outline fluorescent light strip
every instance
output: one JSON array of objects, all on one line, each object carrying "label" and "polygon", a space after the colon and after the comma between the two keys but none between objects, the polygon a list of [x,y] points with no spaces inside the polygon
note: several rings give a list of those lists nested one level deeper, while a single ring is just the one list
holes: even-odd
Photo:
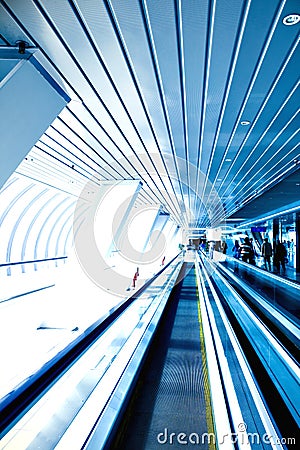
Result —
[{"label": "fluorescent light strip", "polygon": [[[260,180],[265,178],[268,173],[274,170],[277,165],[282,163],[282,160],[287,157],[289,154],[293,153],[296,148],[297,148],[299,144],[296,144],[289,152],[284,154],[284,158],[283,158],[279,161],[266,172],[254,183],[252,181],[259,172],[270,163],[270,162],[289,142],[291,140],[299,133],[297,129],[282,146],[278,150],[276,153],[272,154],[271,158],[255,173],[255,175],[250,178],[247,183],[243,184],[241,189],[236,193],[234,198],[236,198],[241,191],[243,191],[244,187],[250,183],[252,185],[243,193],[245,199],[247,192],[251,191],[252,193],[254,187]],[[254,166],[251,167],[251,168],[244,176],[235,187],[232,192],[240,185],[246,176],[250,173]],[[270,183],[261,188],[258,192],[265,190]],[[221,195],[223,196],[230,186],[230,184]],[[265,154],[268,148],[260,157],[255,164],[259,161],[261,157]],[[296,114],[291,120],[298,115]],[[227,207],[231,204],[228,202]],[[240,173],[241,169],[240,169],[237,174]]]},{"label": "fluorescent light strip", "polygon": [[[70,129],[70,128],[61,118],[59,122],[51,125],[41,138],[39,142],[43,142],[42,139],[46,137],[51,141],[51,145],[54,149],[54,143],[57,147],[57,150],[62,156],[65,151],[68,156],[70,154],[72,157],[84,163],[93,170],[97,171],[102,170],[112,176],[110,172],[107,170],[107,166],[120,177],[122,176],[118,171],[109,164],[107,162],[104,158],[95,152],[94,153],[97,157],[98,161],[88,154],[93,152],[92,147],[87,144],[77,133]],[[65,136],[64,135],[65,129],[67,129],[68,134],[71,134],[70,138]],[[77,144],[70,139],[75,137],[75,141],[77,140],[78,144]],[[104,162],[105,166],[100,164],[99,160]],[[84,150],[78,146],[82,143]],[[68,142],[68,146],[64,145],[64,141]],[[89,164],[85,163],[85,159],[89,161]],[[92,163],[95,167],[91,166]]]},{"label": "fluorescent light strip", "polygon": [[[274,183],[274,179],[269,183],[268,183],[261,188],[258,188],[255,190],[256,194],[252,194],[250,197],[246,197],[247,192],[252,191],[254,187],[259,181],[264,179],[267,174],[275,167],[283,161],[281,160],[275,164],[272,169],[270,169],[266,172],[254,183],[244,192],[245,198],[244,196],[245,200],[244,201],[248,203],[250,199],[257,197],[260,193],[266,190],[266,187],[273,183]],[[287,156],[289,156],[289,154],[294,152],[294,151],[299,145],[300,144],[296,144],[286,155]],[[272,159],[273,158],[271,158],[257,173],[261,171]],[[242,191],[242,189],[241,189],[238,193]],[[289,163],[290,165],[290,160]]]},{"label": "fluorescent light strip", "polygon": [[[272,159],[277,155],[278,155],[283,148],[298,134],[299,130],[296,130],[282,145],[274,154],[272,151],[272,156],[264,165],[260,167],[258,171],[250,178],[248,176],[255,168],[264,155],[270,150],[272,146],[281,135],[292,122],[298,115],[298,110],[290,119],[280,131],[273,139],[266,148],[255,161],[254,163],[248,171],[244,173],[243,177],[239,181],[236,185],[231,192],[232,195],[241,184],[244,187],[251,183],[253,179],[265,166],[269,164]],[[246,162],[244,162],[240,169],[236,174],[234,178],[237,178],[238,174],[241,172],[243,167],[245,166]],[[230,184],[228,186],[222,194],[223,196],[229,188]],[[242,182],[248,177],[248,181],[245,183]],[[290,152],[284,156],[288,156]],[[251,150],[250,156],[253,152]],[[242,189],[236,193],[238,194]],[[248,157],[246,161],[248,161]]]},{"label": "fluorescent light strip", "polygon": [[[260,189],[257,189],[257,192],[256,197],[263,194],[267,189],[270,185],[274,185],[277,180],[282,181],[284,175],[289,173],[291,170],[291,162],[290,162],[283,167],[288,166],[288,169],[282,172],[278,170],[275,174],[275,175],[279,173],[275,178],[270,177],[268,180],[272,180],[267,183],[263,185]],[[251,199],[252,201],[251,197],[247,198],[246,194],[253,189],[253,186],[249,186],[251,187],[243,194],[245,194],[244,198],[240,197],[238,201],[239,205],[239,207],[234,207],[231,211],[229,205],[236,200],[232,199],[226,206],[227,210],[227,215],[231,215],[235,212],[238,211],[244,207]],[[256,181],[254,185],[258,183],[261,179],[265,179],[263,175],[259,180]],[[264,174],[265,176],[269,171],[270,173],[273,168]],[[295,150],[293,149],[290,151],[292,152]],[[275,165],[277,165],[281,162],[280,160],[280,162]],[[299,145],[298,143],[297,146]]]},{"label": "fluorescent light strip", "polygon": [[[62,113],[67,112],[71,117],[74,120],[79,124],[79,127],[76,126],[75,128],[83,128],[85,132],[89,134],[89,136],[101,149],[105,154],[110,156],[115,163],[120,166],[123,171],[127,173],[128,176],[131,176],[127,169],[123,168],[118,159],[111,150],[104,146],[97,136],[92,132],[91,127],[89,127],[82,121],[76,115],[68,105],[63,111]],[[97,156],[102,161],[108,166],[118,173],[120,172],[116,169],[109,163],[106,160],[93,146],[85,141],[78,133],[72,130],[74,134],[86,144]],[[88,108],[85,107],[85,110],[89,116],[89,122],[98,127],[100,125],[95,117],[91,113]],[[105,135],[115,147],[115,151],[119,153],[120,151],[116,143],[112,139],[106,132],[105,130],[101,128],[102,131]],[[65,121],[67,119],[61,119],[60,116],[58,118],[70,129],[70,125]],[[124,155],[122,156],[126,159]]]},{"label": "fluorescent light strip", "polygon": [[[150,24],[150,19],[146,1],[142,0],[142,8],[144,13],[146,25],[151,45],[151,53],[153,56],[154,64],[154,68],[157,78],[158,84],[158,88],[161,96],[162,106],[163,111],[166,122],[170,143],[174,164],[176,171],[176,176],[179,183],[180,192],[183,204],[184,204],[184,198],[182,188],[182,182],[180,176],[177,159],[176,157],[175,146],[173,139],[172,130],[166,104],[166,99],[163,87],[162,77],[160,72],[158,59],[155,47],[154,39],[152,31]],[[182,223],[183,227],[188,225],[183,223],[181,218],[178,223]],[[178,200],[179,210],[180,208],[179,202]]]},{"label": "fluorescent light strip", "polygon": [[269,215],[264,217],[258,218],[254,220],[250,221],[247,222],[242,225],[237,226],[237,228],[244,227],[246,226],[244,225],[248,225],[261,222],[269,219],[273,218],[293,212],[300,210],[300,203],[299,205],[289,209],[280,211]]},{"label": "fluorescent light strip", "polygon": [[[221,189],[225,181],[236,162],[244,146],[252,132],[254,127],[263,111],[281,76],[283,72],[283,68],[278,75],[274,83],[270,92],[264,101],[256,117],[243,142],[243,143],[235,157],[234,161],[219,187],[219,191]],[[234,175],[232,180],[233,182],[252,155],[255,150],[269,130],[288,102],[292,96],[299,87],[299,81],[294,87],[269,124],[247,157],[238,171]],[[296,44],[293,49],[293,53],[289,57],[284,66],[284,70],[292,55],[297,47]],[[223,194],[229,189],[230,185],[228,185]],[[274,142],[275,141],[278,135],[274,138]]]},{"label": "fluorescent light strip", "polygon": [[[268,187],[269,186],[273,184],[278,180],[282,179],[284,175],[288,174],[292,169],[294,167],[294,163],[292,167],[291,166],[292,162],[290,160],[288,163],[275,173],[275,175],[278,174],[275,178],[270,177],[267,181],[270,180],[270,181],[262,186],[259,192],[261,192],[265,191]],[[242,198],[234,200],[233,200],[226,205],[227,212],[227,216],[229,216],[238,211],[245,205]],[[231,203],[238,200],[240,205],[237,207],[235,207],[230,210],[229,207],[230,203]],[[279,171],[286,167],[288,166],[289,167],[285,170],[283,171]],[[272,168],[267,172],[267,173],[274,169]],[[265,177],[261,177],[258,181],[262,179]],[[217,217],[217,220],[220,220],[220,217]],[[294,151],[294,148],[291,150]],[[278,165],[279,163],[275,164]]]},{"label": "fluorescent light strip", "polygon": [[[211,169],[212,164],[222,124],[232,83],[238,58],[243,37],[247,21],[251,3],[251,0],[248,0],[246,8],[244,13],[243,20],[241,27],[239,31],[239,36],[238,41],[234,55],[234,59],[231,66],[229,78],[226,85],[225,97],[222,102],[221,114],[218,123],[217,128],[214,139],[209,166],[207,170],[207,176],[206,180],[208,180]],[[222,166],[227,156],[229,150],[229,146],[227,145],[220,164],[214,181],[211,187],[209,196],[208,197],[208,203],[209,201],[210,195],[213,190]],[[206,187],[206,181],[205,183],[202,196],[199,208],[200,209]],[[236,131],[238,124],[236,123],[235,127],[232,134],[232,140]],[[200,211],[197,212],[200,214]]]},{"label": "fluorescent light strip", "polygon": [[[43,167],[45,172],[48,176],[51,175],[65,182],[72,179],[84,184],[87,182],[88,177],[78,172],[73,172],[70,167],[62,163],[61,167],[57,163],[57,159],[52,158],[49,154],[42,155],[36,151],[32,151],[28,156],[29,159],[33,158],[32,162],[28,160],[18,167],[18,170],[22,169],[23,166],[30,170],[34,173],[36,170],[39,174],[39,171],[43,171]],[[35,149],[41,150],[41,149],[35,146]]]},{"label": "fluorescent light strip", "polygon": [[[45,133],[36,145],[36,149],[37,148],[46,152],[50,153],[50,157],[54,152],[57,156],[55,157],[62,163],[66,163],[70,170],[73,165],[77,169],[85,172],[91,177],[93,173],[98,175],[104,178],[104,179],[108,179],[106,175],[101,174],[100,170],[106,171],[99,165],[97,168],[93,167],[81,158],[71,151],[64,147],[57,141],[50,136]],[[50,140],[49,144],[45,141]],[[111,177],[113,176],[109,173],[108,173]],[[45,151],[43,147],[46,147]]]},{"label": "fluorescent light strip", "polygon": [[[178,47],[179,55],[178,55],[180,70],[180,83],[182,99],[181,101],[182,105],[183,122],[184,134],[184,141],[186,161],[186,175],[187,179],[188,201],[188,214],[190,214],[191,208],[190,178],[189,161],[190,161],[189,154],[189,144],[188,135],[187,128],[188,130],[187,111],[186,90],[185,67],[184,48],[183,37],[182,14],[182,0],[180,0],[174,4],[176,9],[176,3],[178,6],[177,12],[178,18]],[[191,220],[188,218],[188,222]]]},{"label": "fluorescent light strip", "polygon": [[[252,77],[251,82],[236,121],[233,134],[232,134],[228,143],[225,150],[227,152],[230,146],[234,136],[236,130],[240,123],[243,114],[255,83],[267,52],[271,42],[274,33],[281,16],[283,9],[285,5],[285,1],[283,1],[274,21],[269,35],[263,51],[260,57],[254,73]],[[257,115],[248,131],[244,140],[230,167],[225,176],[219,188],[218,192],[219,192],[232,169],[240,154],[258,119],[277,84],[287,64],[296,48],[296,44],[295,43],[293,50],[285,64],[277,76],[269,93],[263,103]]]},{"label": "fluorescent light strip", "polygon": [[[198,174],[196,183],[196,187],[195,191],[198,192],[198,188],[201,171],[201,166],[203,150],[203,139],[206,116],[207,101],[211,61],[212,51],[212,47],[215,25],[216,0],[212,0],[210,8],[211,8],[211,20],[207,27],[207,31],[209,38],[207,49],[207,54],[206,52],[207,59],[206,74],[204,74],[205,83],[203,95],[203,100],[202,104],[203,108],[203,112],[201,115],[201,124],[199,140],[199,148],[197,166],[197,172]],[[201,202],[200,200],[199,209],[201,206]]]},{"label": "fluorescent light strip", "polygon": [[[171,197],[168,190],[165,185],[161,173],[157,169],[148,151],[146,146],[140,137],[140,139],[148,157],[152,164],[153,168],[154,168],[159,179],[162,184],[164,189],[160,191],[161,195],[163,196],[164,200],[168,205],[171,211],[172,211],[173,206],[176,212],[175,217],[180,220],[181,212],[179,202],[176,195],[174,186],[168,171],[167,164],[166,164],[157,139],[151,119],[151,116],[147,108],[147,103],[143,96],[141,87],[138,80],[138,76],[136,74],[133,63],[130,57],[130,54],[128,50],[119,25],[118,20],[113,7],[110,1],[108,1],[109,11],[112,17],[117,36],[121,43],[121,49],[124,56],[125,54],[125,62],[126,62],[135,86],[138,96],[140,100],[151,131],[159,154],[161,159],[169,181],[174,194],[173,200]],[[170,200],[171,204],[167,201],[167,198],[161,193],[165,191]],[[174,198],[177,202],[177,205],[174,204]],[[150,29],[148,26],[149,34],[150,36]],[[153,53],[154,55],[154,48],[152,45]]]},{"label": "fluorescent light strip", "polygon": [[[116,125],[132,152],[138,160],[155,187],[153,194],[160,198],[154,193],[158,191],[168,205],[171,211],[173,207],[173,203],[169,193],[164,184],[160,174],[157,170],[155,165],[140,134],[120,93],[102,57],[97,48],[92,35],[85,22],[80,12],[77,7],[76,10],[80,16],[80,20],[79,22],[91,45],[100,64],[104,69],[109,82],[119,101],[131,125],[133,130],[141,144],[150,162],[150,171],[147,165],[145,165],[142,158],[139,158],[139,153],[135,151],[133,146],[127,138],[125,134],[113,116],[109,114],[111,119]],[[126,64],[130,72],[134,87],[138,95],[140,94],[136,80],[135,74],[130,63],[130,59],[127,58],[128,54],[126,50],[126,46],[122,46],[121,49]],[[115,25],[118,31],[117,37],[121,35],[120,29],[115,15],[113,15]],[[143,110],[149,123],[149,116],[146,115],[147,111],[144,107],[142,96],[139,96]],[[155,180],[152,173],[152,168],[153,168],[158,178],[158,180]],[[171,203],[169,203],[166,197],[161,192],[165,192],[169,198]],[[110,5],[109,11],[112,13],[114,8]],[[157,183],[158,181],[162,184],[163,190]],[[91,82],[93,88],[94,90],[94,86]],[[106,107],[104,101],[103,103]]]}]

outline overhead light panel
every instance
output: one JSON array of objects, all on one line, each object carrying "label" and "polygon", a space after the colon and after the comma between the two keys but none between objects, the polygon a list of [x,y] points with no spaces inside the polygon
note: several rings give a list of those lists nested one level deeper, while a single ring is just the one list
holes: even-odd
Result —
[{"label": "overhead light panel", "polygon": [[289,14],[283,18],[283,24],[287,26],[289,26],[297,24],[300,20],[300,15],[298,14]]}]

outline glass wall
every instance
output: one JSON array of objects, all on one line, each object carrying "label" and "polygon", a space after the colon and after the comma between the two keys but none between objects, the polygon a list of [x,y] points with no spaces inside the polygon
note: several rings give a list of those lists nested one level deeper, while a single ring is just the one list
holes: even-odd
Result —
[{"label": "glass wall", "polygon": [[285,215],[281,216],[261,222],[259,222],[255,225],[258,227],[265,228],[265,231],[260,233],[263,240],[266,236],[273,247],[278,240],[283,243],[285,247],[287,252],[286,265],[292,268],[296,268],[296,213],[293,213]]},{"label": "glass wall", "polygon": [[280,238],[281,242],[285,245],[287,252],[287,261],[288,259],[287,265],[292,267],[296,267],[296,212],[282,217],[281,216],[279,221],[280,225]]}]

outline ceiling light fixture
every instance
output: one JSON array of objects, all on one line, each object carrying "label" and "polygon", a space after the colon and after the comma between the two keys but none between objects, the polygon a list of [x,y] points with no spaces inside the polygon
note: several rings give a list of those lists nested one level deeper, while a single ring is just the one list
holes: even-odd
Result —
[{"label": "ceiling light fixture", "polygon": [[287,26],[289,26],[297,24],[300,20],[300,15],[298,14],[289,14],[283,18],[283,24]]},{"label": "ceiling light fixture", "polygon": [[296,206],[285,210],[279,211],[274,212],[274,213],[264,217],[258,217],[255,219],[247,222],[247,221],[242,223],[244,224],[238,226],[238,228],[243,227],[249,226],[251,224],[259,222],[259,223],[265,221],[269,220],[269,219],[277,217],[291,213],[295,211],[299,211],[300,210],[300,206],[298,205]]},{"label": "ceiling light fixture", "polygon": [[227,158],[226,157],[225,162],[231,162],[233,160],[229,158]]},{"label": "ceiling light fixture", "polygon": [[24,53],[25,55],[26,50],[29,46],[28,42],[22,40],[18,40],[17,39],[16,44],[18,47],[18,53],[23,55]]},{"label": "ceiling light fixture", "polygon": [[243,126],[251,125],[249,124],[252,123],[248,120],[244,120],[239,123]]}]

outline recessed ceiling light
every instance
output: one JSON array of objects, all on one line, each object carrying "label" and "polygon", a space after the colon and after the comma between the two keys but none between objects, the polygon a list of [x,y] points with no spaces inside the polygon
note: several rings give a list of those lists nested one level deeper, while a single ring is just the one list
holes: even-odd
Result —
[{"label": "recessed ceiling light", "polygon": [[300,20],[300,15],[298,14],[290,14],[283,18],[283,24],[289,26],[297,24]]},{"label": "recessed ceiling light", "polygon": [[229,158],[227,158],[226,157],[225,162],[231,162],[233,160]]},{"label": "recessed ceiling light", "polygon": [[248,120],[244,120],[239,123],[243,126],[251,125],[249,124],[252,123]]}]

